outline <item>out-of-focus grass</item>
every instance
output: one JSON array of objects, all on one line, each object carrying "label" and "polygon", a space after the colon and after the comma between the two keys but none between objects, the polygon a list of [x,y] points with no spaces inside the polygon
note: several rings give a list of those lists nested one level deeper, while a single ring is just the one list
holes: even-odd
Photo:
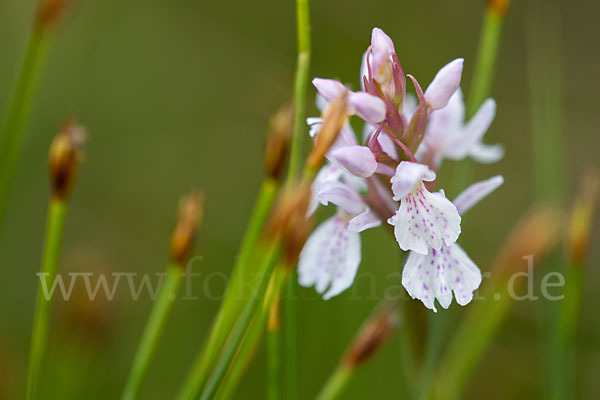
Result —
[{"label": "out-of-focus grass", "polygon": [[[51,138],[68,114],[77,112],[90,130],[87,158],[74,193],[67,222],[61,271],[163,272],[174,204],[180,194],[193,186],[203,186],[207,194],[206,218],[197,251],[204,258],[191,267],[204,275],[192,281],[196,301],[177,301],[143,391],[144,399],[170,398],[177,391],[219,303],[213,299],[224,291],[223,276],[210,273],[229,273],[262,176],[262,147],[268,116],[291,95],[295,61],[294,3],[290,1],[238,2],[157,1],[79,1],[58,35],[33,111],[0,243],[0,398],[18,398],[23,388],[42,239],[47,195],[46,156]],[[395,41],[402,66],[426,85],[440,66],[459,55],[465,57],[465,84],[473,70],[483,2],[410,2],[375,0],[369,3],[337,0],[312,4],[313,48],[311,76],[337,77],[358,87],[358,68],[373,25],[383,28]],[[500,172],[505,175],[505,186],[464,218],[462,244],[484,271],[488,269],[497,245],[533,197],[529,106],[523,35],[523,3],[515,1],[508,15],[492,93],[498,103],[498,114],[485,140],[506,145],[506,157],[501,163],[473,168],[474,179],[484,178]],[[299,290],[300,399],[314,396],[335,366],[354,333],[390,285],[398,290],[400,264],[396,243],[383,230],[364,233],[363,261],[354,289],[325,303],[310,289]],[[91,336],[84,328],[64,329],[74,312],[57,300],[47,361],[58,367],[49,369],[43,385],[77,372],[82,383],[97,388],[87,398],[116,398],[120,394],[151,303],[147,297],[132,301],[125,285],[118,290],[114,301],[102,304],[99,325]],[[566,152],[571,172],[567,180],[567,192],[575,188],[577,175],[584,164],[597,164],[598,101],[600,57],[592,51],[600,5],[577,0],[564,7]],[[497,398],[539,398],[538,305],[518,301],[468,388],[466,399],[496,394]],[[35,1],[5,0],[0,3],[0,111],[4,113],[13,80],[20,66]],[[579,382],[583,398],[595,398],[600,391],[595,368],[600,358],[600,319],[594,310],[600,279],[600,271],[589,269],[586,281],[580,330],[577,336]],[[393,343],[353,379],[345,398],[389,398],[399,392],[399,344]],[[262,354],[242,383],[240,391],[264,397],[266,368]],[[466,310],[454,305],[449,316],[449,331]],[[598,265],[600,250],[592,245],[589,266]],[[46,398],[68,398],[53,388]],[[317,113],[311,104],[309,114]]]}]

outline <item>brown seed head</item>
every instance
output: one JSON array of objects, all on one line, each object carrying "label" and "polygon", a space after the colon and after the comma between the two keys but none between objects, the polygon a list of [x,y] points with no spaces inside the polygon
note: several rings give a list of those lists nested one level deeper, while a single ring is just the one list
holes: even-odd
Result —
[{"label": "brown seed head", "polygon": [[204,197],[199,191],[194,191],[180,199],[178,217],[177,222],[171,237],[171,260],[180,266],[184,266],[187,261],[199,225],[201,224],[204,212]]},{"label": "brown seed head", "polygon": [[294,185],[284,191],[275,207],[266,230],[267,236],[271,241],[277,238],[281,239],[285,246],[285,259],[286,265],[293,266],[302,247],[312,224],[311,219],[307,217],[307,212],[310,200],[310,184],[303,182]]},{"label": "brown seed head", "polygon": [[511,272],[510,268],[522,268],[525,264],[522,257],[531,256],[537,257],[541,256],[551,249],[557,243],[561,226],[563,222],[563,215],[556,206],[546,205],[537,208],[526,214],[517,224],[510,234],[496,262],[496,268],[500,268],[505,272]]},{"label": "brown seed head", "polygon": [[57,24],[66,11],[71,1],[72,0],[41,0],[41,1],[38,7],[36,21],[36,27],[43,30],[46,29],[51,28]]},{"label": "brown seed head", "polygon": [[306,164],[307,169],[314,171],[318,171],[325,159],[325,155],[332,145],[346,122],[347,116],[347,93],[345,93],[332,101],[324,112],[323,119],[323,123],[317,136],[313,147],[307,159]]},{"label": "brown seed head", "polygon": [[495,15],[499,17],[503,17],[505,14],[508,8],[510,1],[511,0],[488,0],[487,3],[488,9],[492,11]]},{"label": "brown seed head", "polygon": [[359,332],[352,345],[347,352],[342,363],[349,368],[355,368],[368,361],[383,344],[385,344],[399,325],[399,317],[395,309],[395,303],[391,303],[385,305],[376,311],[375,315],[370,318]]},{"label": "brown seed head", "polygon": [[77,176],[78,165],[82,162],[84,157],[82,147],[85,140],[85,129],[79,124],[75,118],[70,118],[66,123],[64,127],[53,140],[50,148],[49,157],[49,170],[52,187],[53,195],[61,200],[65,200],[69,195]]},{"label": "brown seed head", "polygon": [[594,213],[598,197],[600,186],[600,178],[597,171],[590,171],[584,175],[582,182],[580,191],[575,201],[570,218],[567,236],[568,249],[572,259],[578,262],[583,262],[588,251],[592,227]]},{"label": "brown seed head", "polygon": [[266,139],[265,152],[264,158],[265,168],[268,176],[274,179],[279,179],[284,168],[284,162],[288,154],[293,130],[294,112],[294,107],[288,104],[280,108],[277,112],[271,119],[269,123],[269,128]]}]

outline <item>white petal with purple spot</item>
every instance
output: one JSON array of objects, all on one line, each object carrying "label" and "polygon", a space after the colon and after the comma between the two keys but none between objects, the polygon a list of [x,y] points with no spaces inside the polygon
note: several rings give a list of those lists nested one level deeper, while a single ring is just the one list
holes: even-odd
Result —
[{"label": "white petal with purple spot", "polygon": [[322,295],[325,300],[337,295],[351,286],[361,260],[360,239],[359,233],[347,230],[348,223],[342,214],[338,214],[324,222],[313,232],[307,241],[299,257],[298,268],[299,284],[306,287],[315,286],[316,291]]},{"label": "white petal with purple spot", "polygon": [[404,250],[410,250],[422,254],[428,254],[430,249],[439,250],[443,244],[450,245],[456,241],[461,231],[460,224],[461,218],[454,204],[439,193],[430,193],[422,183],[420,188],[404,197],[396,214],[389,219],[388,223],[394,226],[394,233],[399,246]]},{"label": "white petal with purple spot", "polygon": [[402,284],[413,298],[421,300],[426,307],[436,312],[434,300],[437,299],[442,308],[448,308],[452,301],[452,292],[459,305],[466,305],[473,299],[473,291],[479,287],[482,279],[480,270],[457,243],[450,246],[443,246],[438,250],[432,250],[429,254],[424,255],[413,252],[410,253],[404,268],[402,276]]}]

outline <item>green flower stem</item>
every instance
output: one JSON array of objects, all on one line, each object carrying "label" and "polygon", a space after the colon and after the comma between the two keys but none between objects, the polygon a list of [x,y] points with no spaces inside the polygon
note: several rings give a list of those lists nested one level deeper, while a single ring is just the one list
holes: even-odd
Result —
[{"label": "green flower stem", "polygon": [[[552,387],[549,391],[552,399],[562,399],[578,397],[572,389],[573,373],[572,363],[569,357],[576,328],[579,315],[583,290],[584,270],[584,264],[580,261],[573,261],[566,273],[564,297],[560,304],[558,312],[558,319],[555,339],[552,349],[555,355],[553,362],[557,364],[554,366],[555,374],[551,383]],[[573,393],[572,397],[568,393]]]},{"label": "green flower stem", "polygon": [[[492,337],[513,301],[506,291],[508,280],[503,278],[488,283],[487,289],[484,295],[485,299],[471,304],[469,312],[465,319],[459,326],[438,367],[438,379],[435,384],[434,398],[439,399],[451,400],[458,399],[463,388]],[[502,295],[497,301],[492,295],[497,293]]]},{"label": "green flower stem", "polygon": [[328,380],[323,388],[316,398],[316,400],[334,400],[340,398],[355,370],[347,366],[340,365],[334,372]]},{"label": "green flower stem", "polygon": [[285,302],[285,358],[286,362],[285,367],[285,387],[286,399],[291,400],[296,400],[298,397],[298,361],[297,338],[297,286],[296,271],[291,271],[291,279],[287,279]]},{"label": "green flower stem", "polygon": [[296,0],[297,26],[297,40],[298,50],[296,71],[294,89],[294,103],[295,109],[294,126],[290,154],[290,158],[287,179],[288,183],[294,180],[299,169],[302,156],[302,148],[303,140],[306,135],[305,119],[306,94],[308,82],[311,50],[310,37],[309,6],[309,0]]},{"label": "green flower stem", "polygon": [[233,329],[213,372],[208,380],[206,385],[200,397],[201,400],[206,400],[213,399],[234,359],[241,345],[251,323],[254,315],[261,305],[264,300],[269,280],[279,257],[280,249],[280,244],[278,239],[268,244],[268,248],[263,251],[257,251],[258,255],[261,259],[258,280],[257,284],[252,294],[248,300],[240,317]]},{"label": "green flower stem", "polygon": [[276,298],[278,298],[284,282],[289,276],[289,270],[280,265],[275,270],[272,276],[272,284],[267,292],[267,296],[259,314],[255,316],[254,320],[245,338],[242,346],[236,357],[236,359],[228,373],[227,378],[219,390],[217,397],[220,400],[227,400],[231,398],[245,371],[255,351],[264,328],[269,311]]},{"label": "green flower stem", "polygon": [[146,374],[155,351],[162,332],[165,326],[184,274],[184,269],[182,265],[173,264],[168,266],[167,270],[167,274],[160,288],[157,299],[153,306],[147,322],[135,356],[128,380],[126,384],[123,396],[123,400],[133,400],[139,397],[141,385]]},{"label": "green flower stem", "polygon": [[222,348],[235,322],[238,318],[251,292],[251,288],[248,284],[256,275],[259,264],[250,262],[250,258],[258,242],[259,237],[279,190],[279,183],[273,179],[265,179],[262,185],[248,226],[243,238],[239,256],[236,261],[224,301],[217,314],[207,340],[195,360],[190,373],[183,386],[178,399],[185,400],[197,397],[205,383],[209,372],[213,369]]},{"label": "green flower stem", "polygon": [[[564,157],[563,96],[562,45],[561,10],[559,5],[541,0],[533,0],[527,3],[526,25],[528,80],[530,86],[531,130],[533,142],[534,198],[540,202],[564,202],[566,169]],[[565,399],[569,397],[565,391],[567,376],[561,363],[566,361],[562,348],[555,348],[558,344],[561,302],[542,301],[540,304],[543,315],[543,323],[540,329],[542,348],[544,382],[542,386],[546,398]],[[565,267],[567,256],[560,245],[544,263],[542,274],[554,273],[569,274]]]},{"label": "green flower stem", "polygon": [[54,36],[52,29],[43,29],[36,27],[31,35],[16,86],[12,95],[2,129],[0,133],[0,225],[3,220],[14,175],[18,162],[24,137],[25,130],[42,71]]},{"label": "green flower stem", "polygon": [[50,201],[48,214],[43,255],[41,267],[40,284],[37,295],[37,304],[35,312],[30,350],[29,368],[27,382],[27,392],[26,399],[31,400],[36,399],[42,361],[46,348],[52,305],[52,299],[47,293],[55,281],[57,273],[63,236],[65,219],[67,207],[66,202],[60,199],[54,198]]},{"label": "green flower stem", "polygon": [[[466,104],[467,118],[473,116],[483,102],[489,95],[493,79],[505,14],[497,12],[489,5],[485,12],[480,35],[474,72],[470,88],[469,95],[466,100]],[[471,160],[465,159],[461,163],[456,165],[454,195],[456,195],[468,182],[470,178]]]},{"label": "green flower stem", "polygon": [[431,388],[431,384],[439,358],[446,329],[449,311],[443,309],[429,315],[429,325],[427,337],[427,341],[425,347],[424,361],[419,384],[419,394],[417,399],[424,400],[430,397]]},{"label": "green flower stem", "polygon": [[[292,183],[299,171],[302,154],[303,140],[306,136],[305,115],[307,85],[308,85],[311,50],[310,25],[309,0],[296,0],[297,32],[297,41],[298,51],[294,90],[295,117],[287,179],[288,185]],[[296,400],[298,396],[297,369],[297,343],[296,280],[292,278],[288,280],[285,299],[285,366],[286,400]],[[270,355],[274,362],[280,363],[275,360],[276,354]]]},{"label": "green flower stem", "polygon": [[491,7],[487,7],[485,13],[483,20],[482,29],[480,35],[474,72],[469,93],[467,108],[467,116],[473,116],[479,107],[489,95],[494,73],[502,31],[504,19],[504,14],[500,14],[494,11]]},{"label": "green flower stem", "polygon": [[267,398],[270,400],[277,400],[281,399],[281,341],[280,316],[280,306],[279,295],[277,294],[268,311],[269,314],[267,326],[267,352],[268,358],[267,362],[268,366],[268,382]]}]

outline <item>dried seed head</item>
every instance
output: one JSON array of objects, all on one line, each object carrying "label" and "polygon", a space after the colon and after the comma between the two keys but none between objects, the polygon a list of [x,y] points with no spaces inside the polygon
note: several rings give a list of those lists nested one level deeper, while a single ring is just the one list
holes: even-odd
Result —
[{"label": "dried seed head", "polygon": [[505,14],[508,8],[510,1],[511,0],[488,0],[488,9],[492,11],[495,15],[499,17],[503,17]]},{"label": "dried seed head", "polygon": [[344,93],[330,103],[324,113],[322,126],[315,140],[314,145],[307,159],[306,164],[307,169],[316,172],[321,166],[325,159],[325,155],[332,145],[346,122],[348,109],[347,93]]},{"label": "dried seed head", "polygon": [[267,236],[271,241],[278,237],[282,240],[285,246],[285,261],[288,266],[293,266],[304,243],[312,225],[312,221],[307,216],[307,212],[310,200],[310,184],[303,182],[292,186],[283,192],[274,210],[266,231]]},{"label": "dried seed head", "polygon": [[577,262],[582,262],[587,254],[590,239],[593,220],[593,216],[597,201],[600,188],[600,178],[596,172],[590,170],[584,177],[581,186],[580,192],[575,201],[569,223],[567,240],[569,253],[572,259]]},{"label": "dried seed head", "polygon": [[189,256],[189,253],[192,247],[198,226],[201,224],[204,212],[204,197],[199,191],[194,191],[180,199],[178,217],[176,225],[171,237],[171,260],[179,266],[184,266]]},{"label": "dried seed head", "polygon": [[347,352],[342,363],[349,368],[355,368],[369,360],[382,345],[385,344],[399,325],[399,317],[396,311],[396,307],[395,303],[390,303],[383,306],[370,318],[359,332],[352,345]]},{"label": "dried seed head", "polygon": [[50,28],[56,25],[56,24],[64,14],[71,0],[42,0],[38,7],[36,21],[36,27],[43,30]]},{"label": "dried seed head", "polygon": [[65,200],[69,195],[76,178],[78,166],[83,160],[83,152],[82,147],[86,137],[85,129],[79,124],[75,118],[70,118],[61,131],[53,140],[50,148],[49,157],[49,170],[52,187],[53,195],[61,200]]},{"label": "dried seed head", "polygon": [[503,268],[504,272],[509,272],[505,267],[515,267],[522,268],[525,263],[523,263],[523,257],[528,256],[532,256],[537,257],[542,255],[552,248],[556,243],[559,237],[560,230],[563,220],[563,215],[556,206],[547,205],[538,207],[523,217],[513,229],[506,242],[496,264],[498,268]]},{"label": "dried seed head", "polygon": [[294,112],[293,106],[288,104],[280,108],[277,112],[271,119],[269,123],[269,128],[266,139],[264,160],[266,172],[270,178],[279,179],[284,167],[284,162],[288,154],[293,130]]}]

